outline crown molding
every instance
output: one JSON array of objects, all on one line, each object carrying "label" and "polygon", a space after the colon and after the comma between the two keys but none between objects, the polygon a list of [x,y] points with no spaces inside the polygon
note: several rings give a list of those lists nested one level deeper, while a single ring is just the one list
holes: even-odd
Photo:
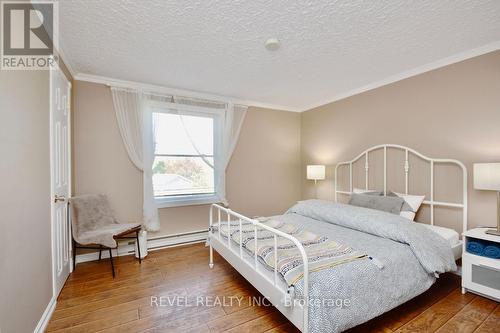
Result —
[{"label": "crown molding", "polygon": [[456,63],[491,52],[496,51],[500,49],[500,40],[492,43],[473,49],[456,54],[415,68],[386,78],[358,88],[342,93],[335,95],[334,96],[308,106],[308,107],[302,110],[307,111],[319,107],[362,93],[368,91],[406,79],[430,71]]},{"label": "crown molding", "polygon": [[202,92],[175,88],[164,86],[148,84],[140,82],[131,81],[116,79],[108,77],[82,73],[78,73],[74,76],[74,80],[102,84],[115,87],[135,89],[144,91],[177,95],[182,95],[191,97],[215,100],[232,103],[277,110],[293,112],[302,112],[302,109],[286,106],[236,98],[228,96],[224,96]]},{"label": "crown molding", "polygon": [[58,55],[65,65],[73,79],[75,79],[75,77],[77,74],[73,67],[69,61],[61,47],[60,46],[57,50]]},{"label": "crown molding", "polygon": [[[233,97],[169,87],[167,86],[155,85],[139,82],[123,80],[102,76],[94,75],[83,73],[76,73],[71,65],[65,61],[66,66],[73,76],[74,80],[90,82],[112,86],[149,91],[153,92],[177,95],[183,95],[200,98],[211,99],[257,107],[294,112],[303,112],[335,102],[352,96],[384,86],[443,67],[485,54],[495,51],[500,50],[500,40],[492,43],[473,49],[456,54],[388,77],[384,79],[326,98],[321,101],[308,106],[298,107],[286,106],[249,100],[241,99]],[[63,59],[67,59],[61,49],[60,54]]]}]

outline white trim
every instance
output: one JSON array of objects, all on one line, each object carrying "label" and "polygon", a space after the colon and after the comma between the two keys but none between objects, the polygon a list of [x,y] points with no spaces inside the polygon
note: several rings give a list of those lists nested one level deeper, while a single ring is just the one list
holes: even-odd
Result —
[{"label": "white trim", "polygon": [[148,250],[152,251],[161,249],[166,248],[179,246],[196,243],[205,242],[207,238],[208,232],[207,230],[200,230],[187,233],[174,234],[167,236],[152,238],[148,240]]},{"label": "white trim", "polygon": [[[219,164],[217,160],[222,148],[222,119],[225,109],[217,108],[211,108],[187,105],[158,101],[149,101],[148,104],[153,113],[178,114],[209,118],[213,120],[213,137],[214,175],[214,179],[218,179],[218,176],[221,171],[217,166]],[[182,194],[170,196],[155,196],[154,200],[157,208],[165,208],[195,205],[210,204],[220,202],[221,193],[193,193],[191,194]],[[154,153],[154,157],[158,156]]]},{"label": "white trim", "polygon": [[147,105],[152,108],[154,113],[181,114],[193,114],[199,116],[204,113],[208,117],[212,117],[215,115],[221,115],[226,111],[225,108],[213,108],[198,106],[189,105],[177,103],[173,103],[161,101],[153,101],[149,100],[151,101],[147,101]]},{"label": "white trim", "polygon": [[[92,253],[78,254],[76,257],[76,264],[92,261],[98,260],[98,252],[90,252]],[[117,249],[112,249],[113,254],[113,258],[114,257],[129,255],[128,251],[123,251],[122,253],[121,248],[119,253],[118,254]],[[102,254],[102,258],[109,258],[109,254],[107,249],[103,249]],[[76,270],[79,268],[77,267],[74,269]]]},{"label": "white trim", "polygon": [[[500,49],[500,41],[496,41],[491,43],[444,58],[388,77],[383,79],[324,99],[318,102],[302,107],[286,106],[241,99],[202,92],[192,91],[157,85],[153,85],[139,82],[116,79],[103,76],[93,75],[80,72],[76,73],[69,63],[65,63],[72,75],[74,80],[110,85],[123,88],[140,89],[156,92],[160,92],[177,95],[184,95],[194,97],[230,101],[236,104],[242,104],[252,106],[292,112],[303,112],[347,98],[374,89],[430,71],[456,63],[488,53],[495,51]],[[67,58],[63,54],[63,60]]]},{"label": "white trim", "polygon": [[56,306],[57,299],[54,295],[49,302],[38,323],[34,330],[34,333],[43,333],[47,327],[48,324],[54,311]]},{"label": "white trim", "polygon": [[214,193],[215,194],[201,194],[183,195],[173,196],[155,197],[155,203],[157,208],[164,208],[179,207],[195,205],[200,205],[211,204],[220,202],[220,199],[218,195]]},{"label": "white trim", "polygon": [[[73,96],[73,88],[72,81],[66,78],[69,86],[68,89],[69,90],[68,94],[69,98],[68,103],[69,103],[68,112],[68,167],[68,180],[67,178],[68,186],[68,196],[71,197],[73,193],[73,158],[72,160],[73,152],[73,135],[72,131],[73,127],[73,116],[72,118],[73,110],[73,102],[72,104]],[[69,245],[70,271],[70,275],[73,271],[73,248],[71,245],[72,235],[72,231],[71,214],[68,214],[68,219]],[[69,205],[67,208],[69,213],[70,210]]]},{"label": "white trim", "polygon": [[76,74],[76,73],[73,67],[72,66],[68,61],[68,59],[65,54],[61,47],[59,47],[56,51],[57,55],[59,56],[60,60],[62,60],[65,66],[68,70],[70,74],[73,77],[70,79],[74,79]]},{"label": "white trim", "polygon": [[456,63],[475,57],[498,50],[500,49],[500,41],[496,41],[477,48],[458,53],[454,55],[417,67],[388,77],[384,79],[335,95],[329,98],[326,98],[319,102],[307,106],[304,111],[306,111],[325,105],[368,91],[421,74],[430,71]]},{"label": "white trim", "polygon": [[294,112],[303,112],[347,98],[374,89],[421,74],[475,57],[498,50],[500,49],[500,41],[496,41],[477,48],[471,49],[409,70],[393,75],[381,80],[341,93],[304,107],[297,107],[278,105],[270,103],[264,103],[256,101],[240,99],[232,97],[226,97],[214,94],[207,93],[174,88],[131,81],[122,80],[101,76],[82,73],[73,74],[74,72],[66,62],[65,63],[68,68],[72,73],[74,80],[83,81],[115,86],[124,88],[141,89],[172,94],[183,95],[194,97],[212,99],[217,99],[223,101],[230,101],[236,104],[241,104],[258,107]]},{"label": "white trim", "polygon": [[[175,234],[153,238],[147,240],[147,245],[148,251],[153,251],[171,247],[173,247],[203,242],[207,240],[207,230],[199,230],[188,233]],[[118,246],[118,249],[112,249],[113,256],[123,256],[130,255],[135,253],[135,246],[127,243],[129,241],[124,241],[125,245]],[[76,256],[76,264],[85,262],[98,260],[98,252],[94,252],[90,253],[80,254]],[[109,258],[109,253],[107,249],[102,252],[102,258]]]},{"label": "white trim", "polygon": [[162,93],[174,95],[188,96],[194,98],[200,98],[214,100],[229,103],[259,107],[292,112],[301,112],[302,110],[298,108],[255,101],[236,98],[237,97],[224,96],[202,92],[175,88],[164,86],[148,84],[140,82],[122,80],[101,76],[82,73],[79,73],[74,76],[74,80],[97,83],[116,87],[142,90],[150,92]]},{"label": "white trim", "polygon": [[[49,109],[50,113],[49,122],[49,144],[50,150],[49,154],[50,158],[50,194],[49,203],[51,210],[51,231],[51,264],[53,297],[57,298],[59,295],[57,292],[57,278],[56,280],[57,273],[54,264],[56,261],[56,238],[54,226],[55,213],[54,208],[55,204],[53,199],[56,195],[54,185],[54,176],[55,172],[54,167],[54,130],[53,126],[54,108],[54,98],[53,94],[54,90],[54,82],[56,73],[60,74],[62,78],[64,78],[68,96],[67,95],[68,111],[66,116],[67,134],[67,171],[67,178],[66,201],[71,196],[72,190],[72,166],[71,155],[72,157],[71,142],[72,134],[71,130],[72,118],[71,119],[72,106],[71,101],[73,96],[72,91],[72,85],[70,80],[64,73],[59,65],[51,69],[49,75]],[[69,270],[68,277],[72,270],[72,247],[68,244]],[[68,225],[68,243],[70,245],[71,233],[70,219],[68,218],[66,222]]]}]

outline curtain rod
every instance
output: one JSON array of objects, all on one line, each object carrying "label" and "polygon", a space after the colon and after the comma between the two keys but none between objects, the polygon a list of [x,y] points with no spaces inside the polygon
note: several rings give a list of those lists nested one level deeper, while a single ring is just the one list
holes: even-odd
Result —
[{"label": "curtain rod", "polygon": [[106,86],[112,88],[110,89],[115,89],[129,91],[135,91],[148,94],[155,96],[162,97],[180,98],[197,99],[197,100],[217,104],[222,104],[227,105],[232,104],[238,106],[248,107],[248,105],[243,104],[239,103],[235,103],[231,101],[224,100],[210,99],[205,97],[191,96],[184,94],[174,94],[166,92],[158,92],[153,90],[140,88],[136,88],[125,86],[116,85],[110,84],[105,84]]}]

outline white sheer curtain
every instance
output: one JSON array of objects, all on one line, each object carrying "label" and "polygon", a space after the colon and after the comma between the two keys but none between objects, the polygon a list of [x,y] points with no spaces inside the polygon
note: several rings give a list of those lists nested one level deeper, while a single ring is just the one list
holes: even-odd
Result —
[{"label": "white sheer curtain", "polygon": [[[218,150],[214,159],[215,187],[218,201],[227,204],[225,185],[225,173],[238,140],[241,128],[248,108],[247,106],[195,98],[149,93],[143,93],[127,89],[112,87],[113,102],[121,135],[129,157],[139,170],[143,171],[144,197],[143,209],[144,223],[148,231],[159,231],[159,222],[158,213],[155,201],[152,180],[152,166],[154,161],[155,143],[155,127],[154,114],[146,104],[147,101],[166,102],[170,103],[197,106],[213,109],[220,119],[220,133],[214,133],[219,140]],[[199,151],[195,142],[191,141],[195,150]],[[190,136],[189,130],[187,126],[183,127]]]},{"label": "white sheer curtain", "polygon": [[157,208],[155,203],[152,180],[152,168],[154,156],[154,121],[150,110],[145,106],[144,97],[140,92],[124,89],[112,87],[111,90],[116,117],[123,142],[130,159],[137,168],[143,172],[143,223],[147,231],[158,231],[160,227]]},{"label": "white sheer curtain", "polygon": [[135,91],[131,91],[115,88],[111,88],[114,108],[120,133],[126,150],[131,161],[139,170],[143,171],[143,156],[142,137],[143,119],[141,111],[141,94]]},{"label": "white sheer curtain", "polygon": [[[215,159],[214,167],[215,175],[215,191],[219,201],[225,205],[229,204],[226,197],[225,180],[226,170],[237,143],[243,122],[245,118],[248,107],[243,105],[236,105],[232,103],[225,103],[194,98],[182,97],[172,97],[174,103],[187,105],[198,106],[220,110],[220,117],[222,117],[221,126],[221,143]],[[193,140],[191,141],[195,150],[200,151]],[[191,136],[187,127],[184,128],[188,135]]]},{"label": "white sheer curtain", "polygon": [[152,169],[154,161],[154,156],[156,145],[155,139],[156,125],[154,114],[152,113],[150,108],[145,105],[143,101],[143,124],[144,122],[143,131],[143,145],[144,165],[146,166],[143,171],[143,208],[144,222],[148,227],[148,231],[158,231],[160,227],[159,217],[154,195],[152,175],[153,175]]},{"label": "white sheer curtain", "polygon": [[228,205],[228,202],[226,197],[225,182],[225,173],[239,138],[240,131],[246,115],[248,107],[243,105],[235,105],[231,103],[228,103],[224,114],[222,140],[222,145],[220,155],[220,169],[217,173],[216,188],[216,192],[223,204]]}]

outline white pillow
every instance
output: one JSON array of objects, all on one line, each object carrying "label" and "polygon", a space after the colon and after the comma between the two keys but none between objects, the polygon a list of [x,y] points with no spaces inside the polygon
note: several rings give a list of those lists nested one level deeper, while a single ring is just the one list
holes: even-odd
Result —
[{"label": "white pillow", "polygon": [[418,210],[422,204],[425,199],[425,196],[409,195],[399,193],[395,192],[390,192],[389,195],[393,194],[404,199],[405,203],[400,214],[400,216],[404,217],[412,221],[413,221]]},{"label": "white pillow", "polygon": [[401,211],[400,214],[400,216],[410,220],[413,221],[414,221],[414,219],[416,215],[416,213],[409,211]]},{"label": "white pillow", "polygon": [[353,193],[358,194],[369,194],[378,195],[382,195],[382,193],[381,191],[373,190],[368,190],[356,188],[353,188]]}]

